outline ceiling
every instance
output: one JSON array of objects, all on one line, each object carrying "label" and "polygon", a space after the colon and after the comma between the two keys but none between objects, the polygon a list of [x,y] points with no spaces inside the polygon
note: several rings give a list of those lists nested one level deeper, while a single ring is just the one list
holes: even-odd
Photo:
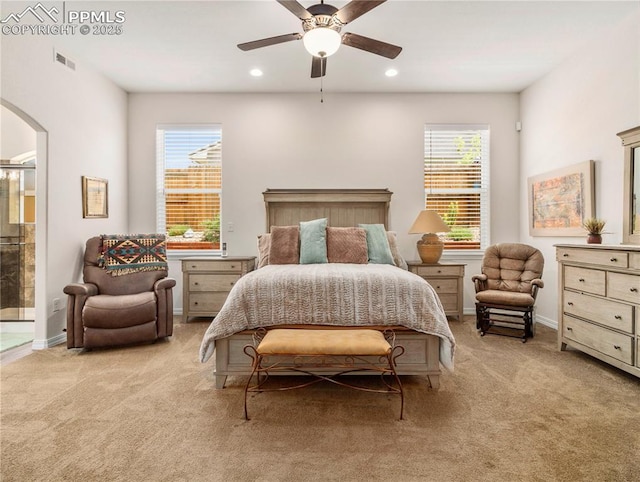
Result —
[{"label": "ceiling", "polygon": [[[389,0],[342,28],[342,32],[351,32],[401,46],[403,50],[395,61],[343,45],[329,60],[323,89],[332,92],[519,92],[547,73],[586,43],[599,37],[606,43],[608,29],[640,10],[640,1],[496,1],[451,1]],[[90,64],[129,92],[317,92],[320,88],[320,79],[310,79],[311,58],[299,40],[245,52],[239,50],[236,44],[268,37],[302,31],[300,20],[274,0],[208,1],[116,1],[66,2],[66,9],[125,11],[122,35],[69,35],[56,37],[56,47],[79,66]],[[391,66],[399,71],[396,77],[385,77],[384,72]],[[260,68],[265,74],[258,78],[248,75],[252,68]],[[338,9],[348,2],[327,0]],[[317,2],[300,0],[305,8]]]}]

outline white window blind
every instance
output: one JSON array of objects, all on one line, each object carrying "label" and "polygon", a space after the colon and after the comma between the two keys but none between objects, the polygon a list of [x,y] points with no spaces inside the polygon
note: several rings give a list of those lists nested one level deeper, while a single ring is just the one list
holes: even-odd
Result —
[{"label": "white window blind", "polygon": [[489,128],[485,125],[425,125],[424,146],[425,151],[424,166],[425,209],[437,211],[445,222],[450,226],[451,232],[444,234],[445,249],[469,249],[484,250],[489,244]]},{"label": "white window blind", "polygon": [[157,230],[168,235],[168,249],[220,249],[220,223],[222,188],[222,132],[219,124],[205,126],[158,126],[157,131]]}]

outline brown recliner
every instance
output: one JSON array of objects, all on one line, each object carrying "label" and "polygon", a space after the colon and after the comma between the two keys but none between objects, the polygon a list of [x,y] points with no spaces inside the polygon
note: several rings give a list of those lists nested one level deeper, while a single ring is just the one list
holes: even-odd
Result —
[{"label": "brown recliner", "polygon": [[482,274],[472,276],[476,293],[476,312],[477,320],[476,327],[482,335],[489,333],[519,337],[524,342],[534,335],[534,327],[533,312],[538,290],[545,286],[541,278],[544,265],[544,258],[539,250],[529,245],[517,243],[502,243],[487,247],[482,262]]},{"label": "brown recliner", "polygon": [[66,286],[63,291],[68,295],[67,308],[67,348],[92,348],[148,342],[171,336],[173,331],[173,296],[172,289],[176,284],[175,280],[167,277],[168,271],[164,270],[137,272],[119,276],[111,276],[99,264],[102,242],[100,237],[92,237],[87,242],[84,256],[83,283],[73,283]]}]

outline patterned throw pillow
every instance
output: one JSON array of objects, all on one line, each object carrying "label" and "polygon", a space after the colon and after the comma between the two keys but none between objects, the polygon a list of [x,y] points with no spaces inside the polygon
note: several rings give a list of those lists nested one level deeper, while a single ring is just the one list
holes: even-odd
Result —
[{"label": "patterned throw pillow", "polygon": [[368,264],[368,253],[366,237],[366,232],[363,228],[351,227],[327,227],[327,254],[329,263],[337,263]]},{"label": "patterned throw pillow", "polygon": [[269,264],[299,264],[299,226],[273,226],[271,229],[271,237],[269,251]]}]

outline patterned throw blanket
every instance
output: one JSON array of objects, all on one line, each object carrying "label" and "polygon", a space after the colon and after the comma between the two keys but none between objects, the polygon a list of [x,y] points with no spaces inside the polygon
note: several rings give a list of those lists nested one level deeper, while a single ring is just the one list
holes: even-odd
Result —
[{"label": "patterned throw blanket", "polygon": [[164,235],[156,234],[147,235],[141,234],[134,235],[102,235],[102,253],[99,263],[110,275],[117,276],[146,271],[167,270],[166,244]]},{"label": "patterned throw blanket", "polygon": [[205,333],[200,350],[200,360],[205,363],[213,354],[216,340],[247,329],[286,324],[311,324],[340,326],[399,325],[421,332],[440,337],[440,360],[445,368],[452,370],[455,342],[439,299],[431,286],[421,278],[414,274],[391,265],[369,264],[348,264],[328,263],[303,265],[269,265],[244,275],[233,287],[226,302]]}]

